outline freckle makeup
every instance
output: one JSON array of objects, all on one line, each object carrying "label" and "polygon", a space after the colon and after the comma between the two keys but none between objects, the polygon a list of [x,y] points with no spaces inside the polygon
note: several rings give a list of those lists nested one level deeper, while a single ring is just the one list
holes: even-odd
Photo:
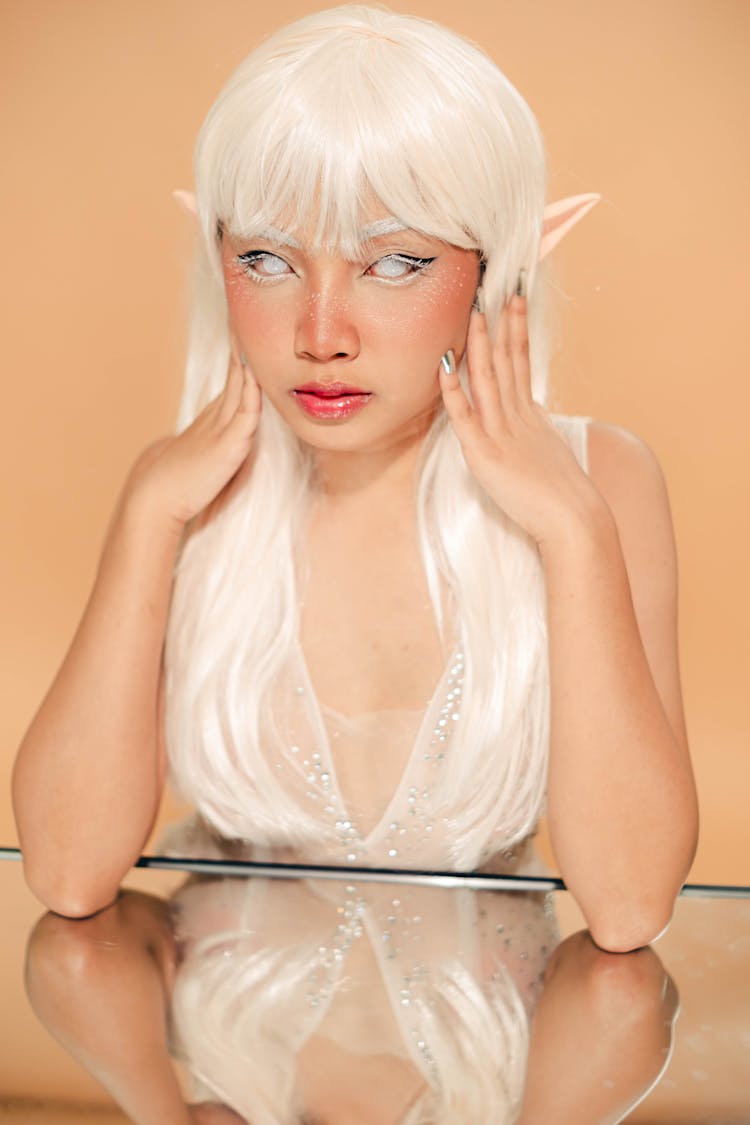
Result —
[{"label": "freckle makeup", "polygon": [[398,331],[403,337],[412,339],[427,338],[440,338],[447,323],[453,322],[465,312],[468,318],[467,292],[470,280],[463,265],[453,265],[421,278],[419,295],[403,309],[403,316],[398,318]]}]

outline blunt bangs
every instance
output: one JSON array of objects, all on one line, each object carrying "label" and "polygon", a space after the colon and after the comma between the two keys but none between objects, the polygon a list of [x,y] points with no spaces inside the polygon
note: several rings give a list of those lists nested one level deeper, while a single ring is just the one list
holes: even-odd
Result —
[{"label": "blunt bangs", "polygon": [[[482,51],[432,24],[371,9],[338,9],[336,25],[326,29],[324,12],[299,22],[300,34],[276,51],[273,36],[239,67],[213,107],[200,134],[196,154],[196,187],[206,239],[213,241],[218,221],[236,236],[251,237],[271,226],[289,233],[312,232],[313,246],[354,258],[361,247],[361,229],[376,213],[395,217],[406,226],[460,247],[478,249],[485,258],[502,242],[512,258],[524,256],[518,239],[538,238],[544,198],[544,153],[533,116],[507,80]],[[530,153],[538,172],[532,193],[528,191]],[[351,24],[342,23],[342,12],[350,12]],[[528,143],[518,145],[519,128]]]}]

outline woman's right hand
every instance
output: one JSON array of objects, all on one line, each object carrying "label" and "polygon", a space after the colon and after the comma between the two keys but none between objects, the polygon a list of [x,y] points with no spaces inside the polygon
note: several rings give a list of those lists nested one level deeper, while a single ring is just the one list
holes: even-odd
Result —
[{"label": "woman's right hand", "polygon": [[233,347],[226,382],[222,392],[205,407],[188,428],[179,434],[158,440],[144,451],[133,466],[125,490],[126,498],[135,498],[158,517],[169,521],[179,531],[221,493],[246,462],[250,453],[261,410],[261,391],[248,367],[242,365],[237,349]]}]

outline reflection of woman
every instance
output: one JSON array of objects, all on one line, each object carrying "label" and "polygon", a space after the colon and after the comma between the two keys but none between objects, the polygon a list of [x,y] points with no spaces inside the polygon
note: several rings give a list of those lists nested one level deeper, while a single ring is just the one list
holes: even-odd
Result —
[{"label": "reflection of woman", "polygon": [[[541,930],[533,915],[545,912],[538,896],[399,887],[236,879],[191,881],[173,900],[174,931],[163,902],[130,891],[93,919],[73,922],[49,914],[37,925],[29,946],[27,981],[32,1004],[51,1032],[101,1081],[136,1123],[197,1121],[203,1125],[246,1121],[252,1125],[425,1122],[435,1125],[532,1125],[544,1121],[588,1125],[620,1121],[658,1076],[667,1061],[676,1006],[675,989],[651,948],[622,957],[598,951],[584,932],[571,936],[551,955],[529,1037],[527,1011],[536,1000],[547,952],[527,937]],[[172,1041],[196,1084],[202,1104],[188,1114],[168,1060],[166,1024]],[[381,936],[385,923],[398,951],[392,958]],[[415,911],[422,921],[423,941],[412,941]]]},{"label": "reflection of woman", "polygon": [[556,943],[555,926],[541,895],[478,895],[472,891],[308,881],[301,883],[237,879],[189,885],[176,896],[179,963],[174,986],[171,1015],[174,1042],[192,1073],[202,1079],[204,1095],[218,1098],[254,1123],[308,1120],[304,1113],[313,1113],[315,1121],[428,1121],[438,1124],[515,1120],[523,1088],[528,1039],[527,1015],[536,1001],[547,956]]},{"label": "reflection of woman", "polygon": [[675,636],[675,570],[668,504],[657,462],[641,441],[614,427],[546,414],[541,253],[581,212],[575,205],[553,209],[543,229],[544,163],[538,129],[524,101],[482,53],[434,24],[367,8],[342,8],[312,16],[282,31],[253,53],[233,76],[202,127],[195,175],[202,242],[180,435],[154,444],[137,460],[114,515],[93,594],[68,656],[22,747],[15,777],[16,808],[29,881],[43,900],[64,913],[87,913],[107,903],[153,827],[168,756],[176,781],[197,806],[202,830],[231,839],[242,854],[368,864],[533,870],[529,843],[545,797],[553,850],[598,942],[616,950],[641,945],[664,927],[695,847],[696,810],[681,707]]}]

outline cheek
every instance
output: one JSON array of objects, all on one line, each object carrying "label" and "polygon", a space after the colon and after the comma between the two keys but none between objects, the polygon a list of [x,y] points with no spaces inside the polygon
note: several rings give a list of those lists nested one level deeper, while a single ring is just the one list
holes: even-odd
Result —
[{"label": "cheek", "polygon": [[437,278],[431,288],[424,316],[424,327],[433,327],[438,334],[453,335],[456,331],[466,327],[476,288],[476,282],[464,265],[453,265]]},{"label": "cheek", "polygon": [[393,310],[392,324],[402,338],[413,342],[433,351],[443,343],[440,354],[449,346],[454,346],[465,334],[476,287],[476,280],[472,272],[463,265],[457,264],[448,267],[433,275],[426,275],[408,296],[404,293],[403,298]]},{"label": "cheek", "polygon": [[254,348],[261,347],[269,347],[279,339],[280,320],[283,314],[281,309],[274,306],[278,303],[271,302],[250,282],[242,272],[230,267],[224,270],[225,288],[230,325],[245,344],[252,340]]}]

